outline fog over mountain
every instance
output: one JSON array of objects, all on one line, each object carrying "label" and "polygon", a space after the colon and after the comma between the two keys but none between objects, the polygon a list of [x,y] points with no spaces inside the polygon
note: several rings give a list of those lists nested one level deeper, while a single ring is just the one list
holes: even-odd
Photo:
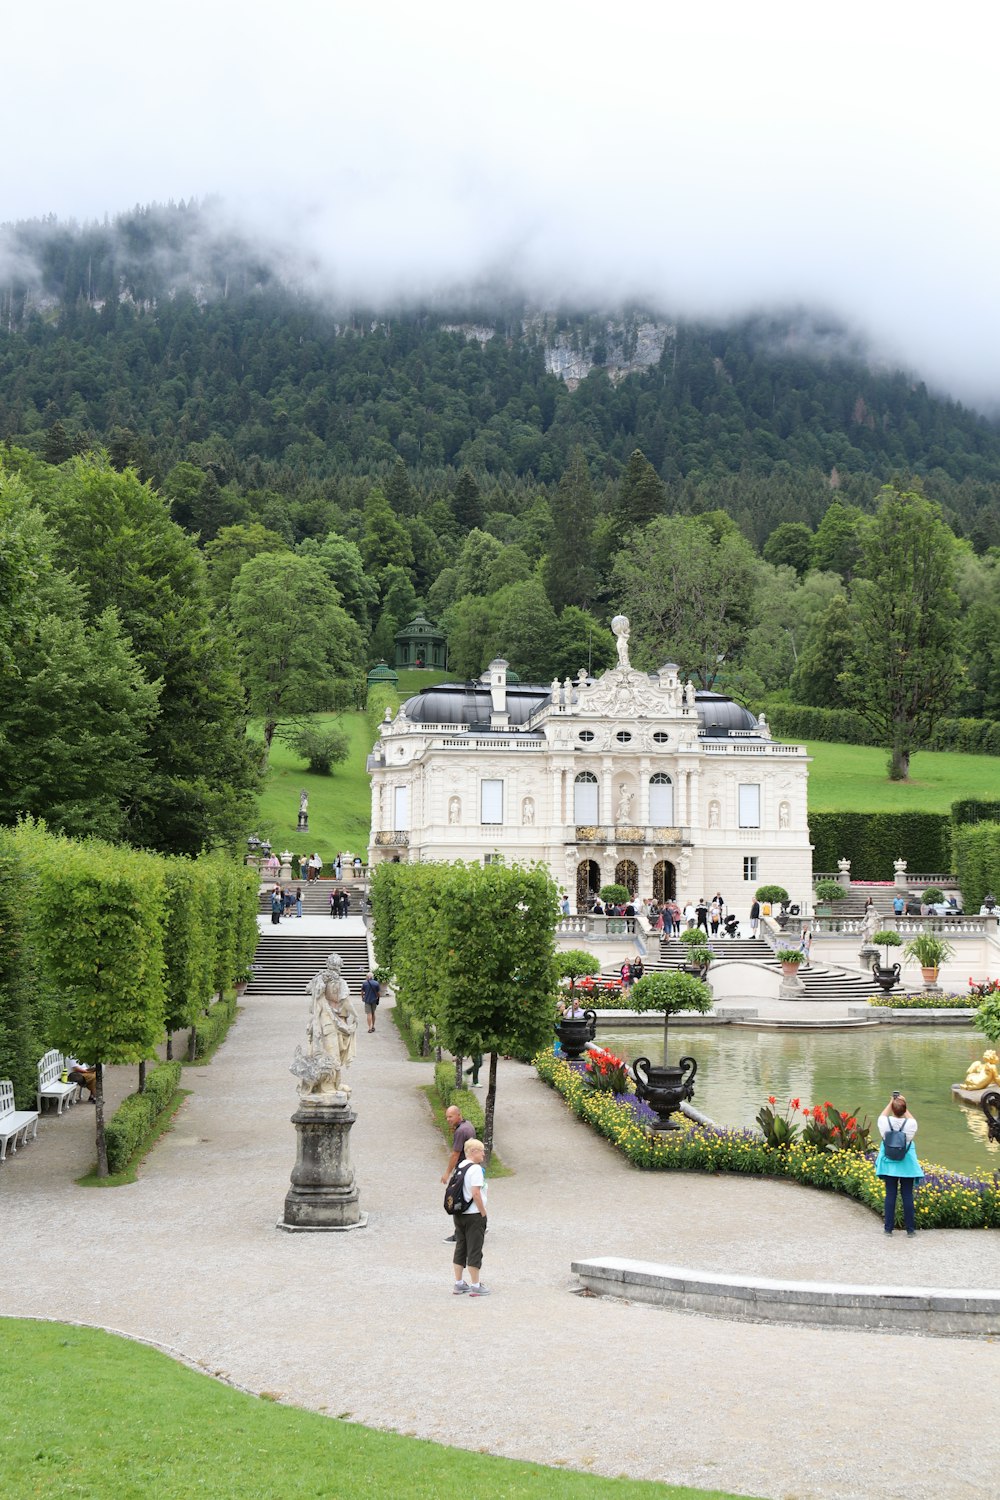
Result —
[{"label": "fog over mountain", "polygon": [[626,0],[611,10],[595,3],[509,4],[493,14],[444,0],[428,10],[392,0],[377,8],[290,0],[279,12],[254,0],[235,11],[218,0],[142,9],[113,0],[93,11],[44,0],[5,21],[5,52],[15,58],[0,105],[8,145],[0,217],[98,217],[153,200],[216,198],[222,223],[240,226],[267,257],[326,293],[378,303],[496,279],[519,286],[531,299],[607,307],[630,298],[680,316],[725,317],[761,307],[807,305],[859,329],[879,356],[914,369],[935,386],[992,411],[1000,398],[1000,302],[992,287],[1000,249],[991,46],[958,44],[962,4],[931,22],[911,6],[846,4],[831,12],[777,2],[748,9],[725,0],[700,17]]}]

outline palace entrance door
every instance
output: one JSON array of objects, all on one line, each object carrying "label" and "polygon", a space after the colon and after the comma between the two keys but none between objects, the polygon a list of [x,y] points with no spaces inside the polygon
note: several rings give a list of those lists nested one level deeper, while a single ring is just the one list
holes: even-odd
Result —
[{"label": "palace entrance door", "polygon": [[676,874],[674,865],[670,861],[662,860],[655,864],[653,872],[653,896],[656,901],[661,904],[666,900],[676,897]]}]

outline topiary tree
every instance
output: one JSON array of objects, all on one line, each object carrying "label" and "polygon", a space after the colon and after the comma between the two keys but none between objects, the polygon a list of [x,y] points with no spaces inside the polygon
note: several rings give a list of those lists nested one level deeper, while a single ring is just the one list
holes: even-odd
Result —
[{"label": "topiary tree", "polygon": [[815,894],[817,902],[831,902],[845,898],[847,894],[840,882],[832,879],[818,881],[815,890]]},{"label": "topiary tree", "polygon": [[944,893],[941,888],[934,886],[930,886],[923,891],[923,901],[928,904],[935,904],[944,900]]},{"label": "topiary tree", "polygon": [[600,891],[601,898],[604,903],[613,905],[626,904],[632,899],[628,887],[619,883],[612,883],[602,887]]},{"label": "topiary tree", "polygon": [[571,1000],[574,993],[576,980],[582,976],[599,974],[601,966],[600,959],[583,950],[569,950],[555,954],[558,976],[570,979],[570,994]]},{"label": "topiary tree", "polygon": [[891,929],[884,929],[875,932],[872,937],[872,942],[877,945],[882,945],[886,948],[885,965],[886,970],[890,967],[888,949],[901,946],[902,939],[899,933]]},{"label": "topiary tree", "polygon": [[713,1001],[711,989],[702,980],[678,971],[648,974],[635,983],[623,998],[629,1009],[641,1014],[651,1011],[664,1011],[663,1037],[663,1065],[668,1063],[668,1025],[670,1015],[687,1010],[704,1013],[711,1009]]},{"label": "topiary tree", "polygon": [[42,976],[56,996],[49,1039],[58,1049],[92,1063],[95,1069],[97,1174],[109,1175],[104,1116],[103,1069],[107,1063],[140,1063],[153,1055],[164,1029],[163,937],[166,919],[163,861],[154,856],[97,841],[75,842],[33,828],[18,831],[28,858],[33,864],[38,879],[30,918]]},{"label": "topiary tree", "polygon": [[760,902],[764,902],[772,904],[786,904],[789,900],[789,892],[783,887],[776,884],[766,884],[758,887],[755,892],[755,899]]}]

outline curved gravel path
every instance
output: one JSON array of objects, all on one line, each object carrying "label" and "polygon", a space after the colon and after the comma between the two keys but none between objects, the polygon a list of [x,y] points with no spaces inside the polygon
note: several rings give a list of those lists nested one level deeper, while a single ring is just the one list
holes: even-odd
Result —
[{"label": "curved gravel path", "polygon": [[[359,1035],[352,1148],[369,1227],[349,1235],[287,1235],[276,1232],[294,1156],[294,1085],[286,1066],[306,1024],[305,999],[253,997],[212,1065],[184,1073],[192,1095],[132,1186],[103,1192],[74,1186],[92,1159],[93,1111],[82,1106],[42,1126],[37,1143],[0,1167],[0,1220],[7,1273],[0,1291],[0,1314],[60,1317],[109,1327],[172,1347],[206,1370],[294,1403],[406,1433],[520,1458],[774,1497],[870,1497],[885,1489],[956,1500],[991,1493],[1000,1446],[995,1418],[1000,1348],[993,1343],[736,1323],[573,1294],[570,1260],[607,1253],[742,1272],[892,1284],[1000,1286],[1000,1236],[945,1230],[886,1241],[874,1216],[856,1205],[787,1184],[637,1172],[574,1119],[528,1067],[504,1064],[499,1087],[498,1150],[517,1175],[494,1181],[484,1278],[495,1294],[479,1301],[453,1297],[439,1178],[446,1154],[420,1090],[432,1069],[408,1061],[383,1006],[375,1036]],[[113,1069],[112,1093],[133,1087],[135,1071]]]}]

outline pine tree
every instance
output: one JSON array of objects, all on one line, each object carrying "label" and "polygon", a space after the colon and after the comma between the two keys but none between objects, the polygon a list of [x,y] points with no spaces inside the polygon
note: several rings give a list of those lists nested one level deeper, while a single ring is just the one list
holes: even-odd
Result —
[{"label": "pine tree", "polygon": [[576,447],[561,477],[552,507],[553,533],[551,548],[545,562],[544,578],[546,590],[553,607],[560,613],[568,604],[587,608],[596,595],[598,582],[593,562],[593,537],[596,503],[585,456],[582,449]]},{"label": "pine tree", "polygon": [[479,488],[470,470],[466,466],[460,473],[452,500],[452,508],[455,520],[463,534],[475,528],[481,527],[484,519],[484,508]]},{"label": "pine tree", "polygon": [[666,503],[666,487],[640,449],[636,448],[630,455],[619,485],[618,513],[622,526],[630,528],[642,527],[664,512]]}]

